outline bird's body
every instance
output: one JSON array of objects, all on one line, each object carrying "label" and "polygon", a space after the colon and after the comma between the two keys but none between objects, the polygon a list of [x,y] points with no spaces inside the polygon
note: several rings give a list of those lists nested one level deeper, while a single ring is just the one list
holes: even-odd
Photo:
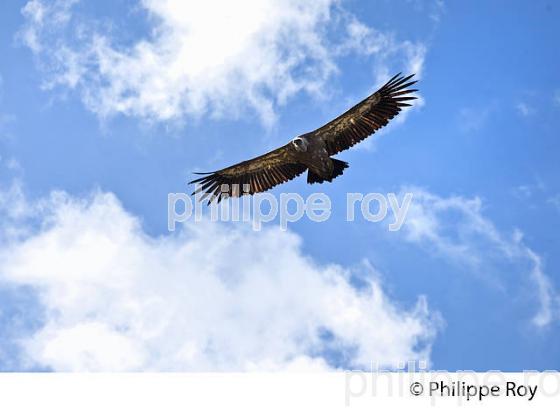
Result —
[{"label": "bird's body", "polygon": [[274,186],[290,180],[308,170],[307,182],[311,184],[315,183],[330,182],[343,173],[344,169],[348,167],[348,163],[331,157],[341,151],[347,149],[366,138],[385,125],[405,107],[411,105],[405,102],[417,98],[406,95],[418,90],[406,89],[416,81],[409,81],[413,75],[404,78],[399,74],[387,82],[383,87],[343,114],[315,131],[298,136],[287,144],[266,154],[234,165],[215,172],[203,174],[204,176],[190,182],[199,184],[194,193],[204,192],[200,200],[210,196],[209,202],[215,199],[219,202],[223,197],[250,194],[266,191]]},{"label": "bird's body", "polygon": [[328,179],[332,175],[334,166],[326,148],[324,141],[322,139],[312,138],[312,134],[311,133],[296,137],[303,141],[301,145],[306,147],[305,150],[299,150],[296,143],[296,152],[294,156],[303,164],[307,166],[308,170],[321,177],[324,179]]}]

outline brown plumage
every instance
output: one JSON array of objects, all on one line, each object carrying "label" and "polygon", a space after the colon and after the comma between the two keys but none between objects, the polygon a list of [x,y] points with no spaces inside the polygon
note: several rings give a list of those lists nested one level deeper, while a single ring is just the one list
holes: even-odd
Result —
[{"label": "brown plumage", "polygon": [[315,183],[330,182],[342,173],[348,167],[348,163],[330,157],[363,140],[384,126],[404,108],[411,105],[407,102],[417,98],[409,95],[417,90],[408,88],[417,81],[410,81],[413,75],[405,77],[397,74],[377,91],[335,119],[314,131],[297,137],[285,145],[260,156],[211,173],[197,173],[203,176],[190,182],[198,185],[194,193],[203,192],[201,200],[209,197],[209,203],[215,199],[219,202],[223,198],[229,196],[237,197],[246,194],[250,195],[268,190],[275,186],[288,181],[308,170],[307,183]]}]

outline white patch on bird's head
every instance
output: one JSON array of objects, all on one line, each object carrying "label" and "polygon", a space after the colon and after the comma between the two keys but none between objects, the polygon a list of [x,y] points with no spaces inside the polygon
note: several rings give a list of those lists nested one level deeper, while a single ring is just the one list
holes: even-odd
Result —
[{"label": "white patch on bird's head", "polygon": [[302,152],[306,152],[308,147],[308,143],[304,138],[300,137],[295,137],[291,142],[294,146],[297,151]]}]

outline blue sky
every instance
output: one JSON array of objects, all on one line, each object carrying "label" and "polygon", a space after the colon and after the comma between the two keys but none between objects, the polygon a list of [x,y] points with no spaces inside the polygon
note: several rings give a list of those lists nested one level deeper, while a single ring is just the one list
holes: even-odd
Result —
[{"label": "blue sky", "polygon": [[[393,367],[398,360],[428,360],[432,368],[487,370],[557,369],[560,365],[559,239],[556,233],[560,220],[559,142],[560,108],[559,6],[548,1],[320,1],[293,9],[279,1],[263,2],[264,14],[248,1],[238,12],[219,11],[227,27],[217,30],[208,10],[187,3],[122,0],[88,2],[6,1],[0,5],[0,180],[1,187],[0,328],[0,370],[184,370],[313,367],[364,367],[371,360]],[[328,193],[334,212],[327,222],[298,221],[281,233],[275,220],[258,233],[241,226],[208,222],[173,233],[167,231],[167,193],[185,191],[193,170],[213,170],[262,153],[335,117],[396,72],[418,70],[421,101],[404,118],[358,147],[337,155],[351,167],[331,185],[308,186],[302,177],[271,192]],[[344,220],[346,192],[414,192],[413,208],[402,232],[389,232],[386,224]],[[346,319],[350,304],[360,313],[359,319]],[[235,303],[243,296],[262,304]],[[273,303],[263,296],[277,288]],[[167,323],[154,330],[149,326],[160,321]],[[182,260],[194,249],[197,256]]]}]

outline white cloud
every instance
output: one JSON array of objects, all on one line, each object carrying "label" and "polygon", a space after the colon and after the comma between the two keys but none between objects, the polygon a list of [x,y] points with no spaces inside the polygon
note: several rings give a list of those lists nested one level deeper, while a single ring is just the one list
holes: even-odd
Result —
[{"label": "white cloud", "polygon": [[[275,121],[276,107],[299,92],[321,97],[328,80],[338,71],[336,60],[343,52],[358,52],[349,42],[361,47],[359,52],[379,56],[378,75],[390,76],[385,68],[387,59],[405,61],[404,66],[419,72],[422,67],[425,51],[424,45],[396,39],[365,26],[340,7],[338,0],[303,1],[259,0],[222,1],[142,0],[139,4],[149,17],[152,33],[130,45],[119,44],[119,39],[101,30],[88,17],[74,19],[71,12],[76,0],[59,0],[48,4],[42,0],[32,0],[22,9],[26,22],[20,34],[22,41],[34,52],[42,66],[49,74],[46,87],[60,86],[77,89],[87,107],[102,117],[121,114],[162,121],[206,114],[221,117],[235,117],[248,108],[258,113],[264,123],[269,125]],[[354,39],[358,29],[359,40]]]},{"label": "white cloud", "polygon": [[534,182],[526,184],[522,184],[513,188],[513,195],[520,199],[530,199],[538,193],[543,193],[547,191],[547,187],[545,183],[539,176],[534,178]]},{"label": "white cloud", "polygon": [[436,22],[440,21],[443,14],[445,13],[446,7],[444,0],[435,0],[432,7],[432,11],[430,15],[430,18]]},{"label": "white cloud", "polygon": [[528,117],[534,114],[535,113],[535,109],[527,104],[528,103],[521,102],[516,105],[516,109],[520,115],[524,117]]},{"label": "white cloud", "polygon": [[542,260],[540,256],[524,245],[521,245],[521,251],[534,263],[530,273],[531,278],[535,283],[541,305],[540,309],[533,318],[533,323],[538,326],[546,326],[551,323],[552,320],[558,320],[558,308],[560,304],[560,297],[554,289],[549,277],[544,273],[542,265]]},{"label": "white cloud", "polygon": [[42,51],[44,46],[52,46],[49,44],[44,44],[42,36],[47,31],[54,30],[57,26],[61,27],[67,24],[71,17],[70,11],[72,6],[80,0],[54,0],[50,2],[45,2],[41,0],[31,0],[26,4],[22,10],[23,15],[27,20],[28,25],[19,33],[26,45],[31,48],[33,52],[38,52]]},{"label": "white cloud", "polygon": [[[402,192],[412,192],[414,196],[403,230],[406,240],[428,247],[434,254],[446,257],[450,262],[465,265],[471,272],[476,272],[495,285],[502,287],[511,282],[514,271],[527,278],[533,283],[533,290],[539,305],[539,309],[532,319],[533,323],[539,327],[547,325],[560,318],[560,297],[543,268],[542,258],[523,242],[523,233],[516,229],[512,235],[504,235],[496,227],[482,212],[482,201],[477,197],[470,199],[459,196],[441,197],[417,187],[405,187]],[[494,276],[487,276],[490,272]]]},{"label": "white cloud", "polygon": [[[405,75],[415,74],[414,80],[421,80],[427,49],[426,44],[407,41],[398,41],[393,33],[384,33],[362,23],[353,16],[347,16],[348,22],[346,26],[346,37],[336,49],[336,53],[341,55],[352,53],[364,56],[376,56],[373,65],[373,74],[375,79],[370,88],[369,93],[373,92],[395,74],[395,66],[399,67]],[[416,93],[417,100],[415,100],[413,106],[404,110],[386,127],[378,131],[375,138],[370,138],[357,145],[355,149],[374,151],[379,138],[390,131],[393,127],[397,127],[404,123],[411,112],[421,108],[425,105],[425,101],[421,94]],[[347,107],[362,99],[365,95],[359,95],[347,99]]]},{"label": "white cloud", "polygon": [[[18,225],[41,227],[6,236],[0,254],[2,281],[36,288],[45,311],[45,323],[36,333],[20,342],[31,363],[63,371],[160,370],[260,370],[292,369],[323,370],[335,365],[327,359],[329,352],[347,357],[346,367],[368,367],[371,361],[378,361],[383,366],[396,366],[404,360],[429,360],[430,348],[437,326],[437,318],[429,314],[425,298],[420,298],[416,306],[407,310],[388,299],[374,274],[364,290],[357,290],[348,281],[351,271],[335,265],[321,266],[300,252],[301,239],[292,233],[273,228],[254,233],[248,226],[226,226],[209,222],[192,225],[178,235],[152,237],[144,233],[138,219],[125,211],[113,194],[96,192],[87,198],[77,198],[58,192],[36,203],[27,203],[16,183],[10,192],[4,192],[0,204],[4,218]],[[5,215],[12,203],[18,203],[19,212]]]},{"label": "white cloud", "polygon": [[410,73],[415,73],[417,78],[421,77],[427,50],[426,46],[422,43],[416,43],[409,41],[398,41],[393,33],[384,33],[366,25],[353,16],[349,16],[346,26],[346,35],[343,42],[337,47],[336,52],[339,54],[354,53],[367,56],[375,55],[377,58],[375,64],[375,70],[377,86],[381,85],[389,78],[395,74],[390,69],[388,61],[397,61],[402,68],[405,74]]}]

